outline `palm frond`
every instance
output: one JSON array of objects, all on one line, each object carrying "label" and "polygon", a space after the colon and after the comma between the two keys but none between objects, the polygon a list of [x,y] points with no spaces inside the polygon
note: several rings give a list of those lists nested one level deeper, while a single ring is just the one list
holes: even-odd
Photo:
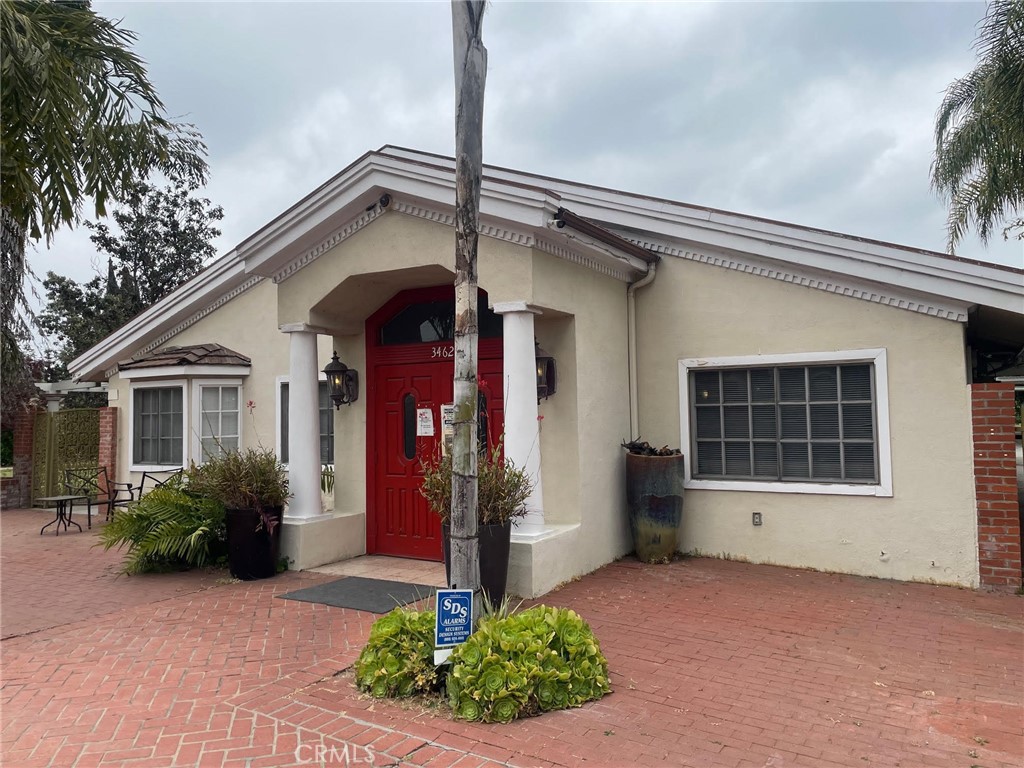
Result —
[{"label": "palm frond", "polygon": [[1013,216],[1024,203],[1024,2],[997,0],[990,4],[975,44],[980,59],[976,69],[949,85],[937,115],[935,133],[935,158],[932,168],[932,187],[948,200],[947,239],[951,252],[973,226],[982,242],[987,242],[1002,220]]},{"label": "palm frond", "polygon": [[100,540],[105,549],[127,547],[124,570],[129,573],[136,573],[167,565],[180,565],[186,567],[200,567],[211,561],[216,546],[224,540],[224,508],[209,499],[195,496],[182,489],[164,486],[153,490],[137,502],[118,513],[114,520],[101,531]]}]

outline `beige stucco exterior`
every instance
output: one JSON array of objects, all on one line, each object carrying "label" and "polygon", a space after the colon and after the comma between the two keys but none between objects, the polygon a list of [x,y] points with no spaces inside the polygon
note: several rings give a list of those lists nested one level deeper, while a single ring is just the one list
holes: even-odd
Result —
[{"label": "beige stucco exterior", "polygon": [[[887,354],[893,497],[693,490],[686,493],[681,549],[764,562],[901,579],[978,584],[968,393],[964,372],[962,326],[956,322],[717,267],[666,256],[653,283],[637,294],[639,435],[655,444],[680,443],[680,359],[882,348]],[[534,322],[537,341],[559,361],[559,392],[540,404],[544,517],[550,533],[534,541],[513,544],[510,591],[533,597],[630,551],[624,496],[624,460],[619,441],[630,436],[626,282],[527,245],[482,236],[478,277],[491,302],[524,302],[541,311]],[[454,232],[446,224],[388,211],[277,284],[267,278],[167,340],[165,346],[216,342],[252,358],[251,373],[244,379],[242,399],[256,402],[252,414],[243,413],[243,445],[277,446],[276,382],[289,374],[289,338],[278,326],[301,323],[321,330],[317,354],[322,368],[333,349],[364,377],[366,369],[365,319],[400,290],[450,282]],[[335,490],[332,515],[294,528],[285,550],[301,568],[322,563],[324,558],[362,554],[366,546],[367,395],[335,412]],[[129,383],[116,375],[110,380],[111,404],[121,407],[120,479],[131,479]],[[764,526],[752,527],[751,512],[763,513]]]},{"label": "beige stucco exterior", "polygon": [[[754,561],[899,579],[977,585],[978,575],[970,413],[961,324],[948,320],[714,266],[674,259],[662,262],[656,281],[641,292],[638,310],[640,433],[653,444],[680,444],[679,359],[884,348],[887,356],[893,487],[892,498],[691,489],[685,495],[681,549]],[[752,526],[752,512],[763,513],[763,526]]]},{"label": "beige stucco exterior", "polygon": [[[243,410],[241,422],[241,440],[243,447],[265,447],[276,450],[278,435],[277,414],[277,388],[280,378],[289,376],[289,340],[287,334],[279,332],[275,309],[276,286],[269,280],[263,280],[249,290],[234,298],[167,340],[162,346],[182,346],[205,343],[217,343],[251,358],[250,374],[244,377],[218,376],[217,379],[240,378],[242,385],[241,403],[254,402],[254,408]],[[130,402],[131,382],[116,374],[109,381],[109,404],[120,409],[119,423],[121,432],[118,448],[119,478],[137,485],[142,472],[132,471],[131,450]],[[329,337],[320,337],[318,341],[319,356],[326,361],[330,359],[331,341]],[[193,435],[189,435],[185,446],[187,462],[194,457]],[[191,408],[191,381],[186,388],[186,411]],[[164,379],[146,379],[145,383],[171,380],[180,381],[182,377],[173,375]]]}]

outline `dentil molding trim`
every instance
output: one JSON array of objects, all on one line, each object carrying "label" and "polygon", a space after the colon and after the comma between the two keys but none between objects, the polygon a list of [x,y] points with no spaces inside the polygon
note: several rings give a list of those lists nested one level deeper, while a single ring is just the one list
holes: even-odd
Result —
[{"label": "dentil molding trim", "polygon": [[654,252],[732,270],[850,297],[962,323],[967,321],[967,313],[962,305],[924,300],[918,297],[891,291],[882,291],[876,286],[854,281],[804,274],[768,265],[756,260],[734,255],[708,253],[680,248],[661,242],[629,238],[637,244]]}]

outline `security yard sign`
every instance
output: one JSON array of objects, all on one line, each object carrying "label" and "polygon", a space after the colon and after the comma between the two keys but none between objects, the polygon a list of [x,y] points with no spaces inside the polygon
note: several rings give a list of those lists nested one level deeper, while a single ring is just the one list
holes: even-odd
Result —
[{"label": "security yard sign", "polygon": [[465,642],[473,632],[473,590],[463,589],[438,589],[436,595],[436,612],[434,664],[440,664],[447,660],[455,646]]}]

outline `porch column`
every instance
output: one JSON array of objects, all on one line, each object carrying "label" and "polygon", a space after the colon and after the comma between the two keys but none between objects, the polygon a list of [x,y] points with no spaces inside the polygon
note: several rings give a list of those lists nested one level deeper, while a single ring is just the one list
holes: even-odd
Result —
[{"label": "porch column", "polygon": [[290,335],[289,428],[288,448],[289,454],[289,487],[291,498],[288,504],[288,516],[303,518],[321,515],[318,392],[317,332],[303,324],[281,326],[280,330]]},{"label": "porch column", "polygon": [[541,466],[540,433],[538,415],[534,322],[534,316],[541,311],[524,302],[504,302],[493,305],[495,313],[502,315],[503,325],[504,429],[504,453],[518,467],[524,470],[534,481],[534,488],[526,502],[527,514],[513,529],[513,539],[534,539],[545,531]]}]

